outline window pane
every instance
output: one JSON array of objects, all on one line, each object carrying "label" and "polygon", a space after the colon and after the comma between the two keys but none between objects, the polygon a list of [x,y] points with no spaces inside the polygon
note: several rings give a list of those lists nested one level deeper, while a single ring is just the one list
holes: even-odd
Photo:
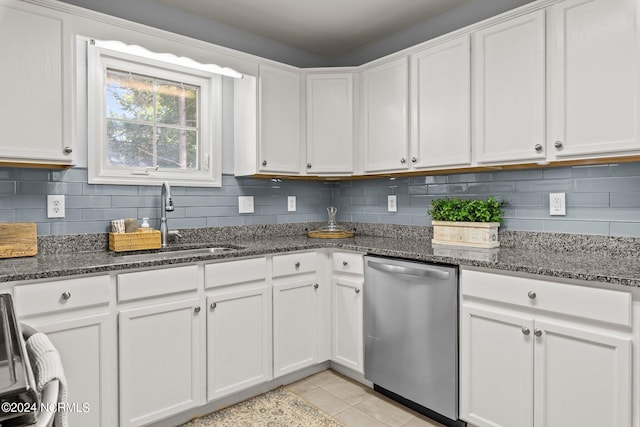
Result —
[{"label": "window pane", "polygon": [[162,168],[167,168],[191,170],[199,170],[197,159],[197,132],[192,130],[185,130],[170,128],[158,128],[158,135],[157,149],[158,155],[158,165]]},{"label": "window pane", "polygon": [[155,166],[153,155],[153,126],[142,125],[114,120],[107,120],[107,165],[112,166],[145,167],[151,167]]},{"label": "window pane", "polygon": [[108,118],[114,118],[152,122],[154,117],[153,104],[153,80],[147,77],[126,73],[117,72],[112,70],[107,70],[106,106]]},{"label": "window pane", "polygon": [[197,127],[198,88],[193,86],[179,84],[163,81],[158,81],[157,92],[157,122],[161,123],[192,127]]}]

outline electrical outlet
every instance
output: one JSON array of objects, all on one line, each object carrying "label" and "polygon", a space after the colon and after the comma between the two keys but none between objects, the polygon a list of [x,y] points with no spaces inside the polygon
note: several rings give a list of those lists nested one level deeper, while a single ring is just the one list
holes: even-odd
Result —
[{"label": "electrical outlet", "polygon": [[289,212],[295,212],[296,210],[296,196],[288,196],[287,201],[287,207]]},{"label": "electrical outlet", "polygon": [[47,218],[65,218],[65,195],[47,195]]},{"label": "electrical outlet", "polygon": [[566,215],[566,204],[565,193],[549,193],[549,202],[550,210],[549,214],[555,216],[562,216]]},{"label": "electrical outlet", "polygon": [[254,197],[252,196],[238,196],[238,199],[239,213],[254,213]]},{"label": "electrical outlet", "polygon": [[388,198],[388,212],[397,212],[397,196],[395,195],[389,195]]}]

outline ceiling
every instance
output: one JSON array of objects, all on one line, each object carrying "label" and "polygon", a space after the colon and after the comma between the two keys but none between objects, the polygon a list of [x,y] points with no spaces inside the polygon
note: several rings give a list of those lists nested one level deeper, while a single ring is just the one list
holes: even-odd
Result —
[{"label": "ceiling", "polygon": [[152,0],[214,21],[222,23],[327,57],[339,57],[358,48],[451,10],[472,0],[231,0]]}]

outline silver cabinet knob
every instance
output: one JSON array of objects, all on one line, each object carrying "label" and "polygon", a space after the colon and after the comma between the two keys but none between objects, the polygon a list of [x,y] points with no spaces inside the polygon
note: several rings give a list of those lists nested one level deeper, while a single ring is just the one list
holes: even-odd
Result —
[{"label": "silver cabinet knob", "polygon": [[543,148],[544,147],[540,144],[536,144],[534,148],[535,148],[535,151],[539,153],[542,152]]},{"label": "silver cabinet knob", "polygon": [[400,161],[401,164],[405,164],[406,163],[406,159],[405,158],[401,158]]},{"label": "silver cabinet knob", "polygon": [[542,331],[539,329],[535,329],[534,331],[534,335],[537,337],[541,337],[542,335]]},{"label": "silver cabinet knob", "polygon": [[530,333],[530,329],[526,327],[522,327],[522,329],[521,330],[524,335],[528,336]]},{"label": "silver cabinet knob", "polygon": [[311,163],[307,163],[307,167],[308,169],[312,168],[312,164]]},{"label": "silver cabinet knob", "polygon": [[528,297],[532,300],[536,299],[537,295],[534,291],[529,291],[528,293]]},{"label": "silver cabinet knob", "polygon": [[314,289],[316,289],[316,291],[319,287],[319,283],[318,285],[317,283],[313,285]]},{"label": "silver cabinet knob", "polygon": [[359,294],[361,290],[359,288],[355,288],[354,290],[356,294]]},{"label": "silver cabinet knob", "polygon": [[67,291],[65,292],[63,292],[61,296],[63,300],[69,300],[71,297],[71,293]]},{"label": "silver cabinet knob", "polygon": [[411,160],[412,163],[416,163],[417,162],[417,158],[416,157],[412,157]]},{"label": "silver cabinet knob", "polygon": [[266,166],[267,165],[267,161],[265,160],[262,161],[262,166]]},{"label": "silver cabinet knob", "polygon": [[554,146],[555,148],[559,150],[563,148],[563,143],[560,141],[555,141]]},{"label": "silver cabinet knob", "polygon": [[71,147],[67,146],[65,148],[64,146],[63,153],[66,154],[71,154],[73,150]]},{"label": "silver cabinet knob", "polygon": [[210,309],[212,310],[216,309],[217,305],[218,304],[214,302],[210,304]]},{"label": "silver cabinet knob", "polygon": [[343,267],[344,265],[345,267],[349,264],[348,263],[347,261],[343,261],[342,265],[343,263]]},{"label": "silver cabinet knob", "polygon": [[196,314],[200,312],[201,311],[201,307],[200,306],[196,306],[195,308],[194,306],[194,313],[196,313]]},{"label": "silver cabinet knob", "polygon": [[296,269],[300,268],[300,262],[296,262],[294,265]]}]

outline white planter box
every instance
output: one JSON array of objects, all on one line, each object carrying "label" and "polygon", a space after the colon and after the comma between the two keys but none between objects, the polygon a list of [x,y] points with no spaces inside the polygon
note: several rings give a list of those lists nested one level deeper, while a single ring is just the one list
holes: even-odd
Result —
[{"label": "white planter box", "polygon": [[433,229],[433,234],[432,244],[485,248],[494,248],[499,247],[498,232],[499,222],[492,222],[488,223],[480,222],[464,222],[436,221],[432,221]]}]

